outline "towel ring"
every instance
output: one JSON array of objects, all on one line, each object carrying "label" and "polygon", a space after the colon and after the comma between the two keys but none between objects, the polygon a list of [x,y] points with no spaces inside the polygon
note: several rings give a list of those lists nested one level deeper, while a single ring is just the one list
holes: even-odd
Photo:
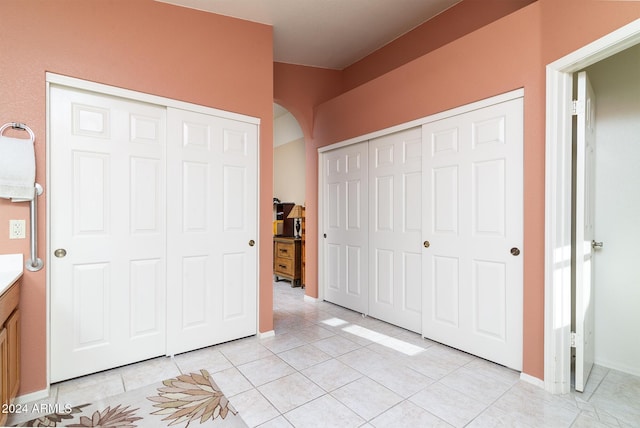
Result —
[{"label": "towel ring", "polygon": [[33,131],[26,125],[22,123],[14,122],[4,124],[1,128],[0,126],[0,135],[8,128],[24,130],[25,131],[30,135],[31,142],[33,143],[35,140],[35,135]]}]

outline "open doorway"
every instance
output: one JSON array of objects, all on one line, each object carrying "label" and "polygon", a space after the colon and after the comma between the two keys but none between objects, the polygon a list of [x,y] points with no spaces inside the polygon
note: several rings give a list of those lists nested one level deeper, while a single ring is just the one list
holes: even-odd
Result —
[{"label": "open doorway", "polygon": [[292,286],[304,288],[305,266],[305,241],[306,231],[304,218],[305,196],[305,161],[306,157],[304,136],[300,126],[294,116],[286,109],[274,102],[274,174],[273,178],[274,222],[273,232],[274,238],[274,278],[275,282],[284,281],[289,281]]},{"label": "open doorway", "polygon": [[[574,52],[547,66],[547,155],[546,159],[545,290],[545,388],[552,393],[568,393],[571,389],[571,340],[572,294],[571,285],[573,276],[571,267],[573,262],[571,233],[573,218],[571,203],[573,194],[571,185],[572,157],[571,105],[574,73],[587,69],[591,72],[606,73],[599,68],[608,67],[605,60],[617,61],[613,56],[619,53],[638,56],[637,50],[624,51],[640,44],[640,19]],[[607,308],[605,303],[594,300],[598,319],[621,317],[620,310],[615,308]],[[622,191],[620,182],[595,184],[609,196]],[[614,102],[612,109],[617,111],[616,117],[607,120],[625,133],[630,127],[618,123],[626,109],[619,109]],[[605,289],[598,292],[600,297],[611,298],[614,293],[606,288],[612,282],[608,272],[606,279],[600,280]],[[632,156],[617,149],[618,159],[613,161],[613,169],[619,173],[623,171],[622,158]],[[616,331],[612,339],[627,343],[638,335],[627,336],[623,331]],[[611,74],[613,69],[609,67],[605,79],[621,79],[620,69]],[[625,301],[638,299],[628,285],[624,290]],[[613,220],[605,217],[612,214],[596,214],[596,225],[605,221],[610,224]],[[596,343],[599,336],[607,334],[599,331],[605,326],[596,321],[594,332]],[[618,224],[623,233],[630,233],[630,227]],[[596,239],[605,243],[603,249],[611,247],[601,235]],[[617,211],[630,209],[618,205],[609,208]],[[619,370],[631,373],[632,368],[619,366]],[[608,139],[619,140],[614,131]],[[598,163],[607,159],[601,152]],[[636,68],[628,73],[638,76],[636,62]],[[602,263],[596,259],[596,272]],[[601,208],[602,202],[598,201],[595,205]],[[605,346],[601,337],[599,347]],[[626,202],[626,197],[616,195]],[[603,185],[615,187],[605,189]],[[625,355],[632,351],[625,349]],[[635,144],[639,143],[636,135]]]},{"label": "open doorway", "polygon": [[595,144],[593,168],[593,185],[594,245],[596,249],[593,254],[593,297],[594,317],[593,334],[594,352],[593,361],[596,365],[634,375],[640,377],[640,341],[632,339],[639,336],[640,328],[640,266],[636,259],[636,243],[640,241],[640,194],[637,190],[640,179],[640,170],[637,166],[640,155],[640,54],[640,43],[590,66],[584,69],[596,95],[597,102],[594,107],[595,129]]}]

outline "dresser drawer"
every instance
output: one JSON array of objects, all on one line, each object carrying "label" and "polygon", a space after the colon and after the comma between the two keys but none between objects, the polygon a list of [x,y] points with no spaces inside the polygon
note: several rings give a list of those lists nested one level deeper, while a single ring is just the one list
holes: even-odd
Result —
[{"label": "dresser drawer", "polygon": [[295,247],[293,243],[276,242],[275,257],[278,259],[293,259],[295,255]]},{"label": "dresser drawer", "polygon": [[281,258],[277,258],[275,261],[275,266],[274,273],[289,276],[293,276],[295,272],[294,267],[293,259]]}]

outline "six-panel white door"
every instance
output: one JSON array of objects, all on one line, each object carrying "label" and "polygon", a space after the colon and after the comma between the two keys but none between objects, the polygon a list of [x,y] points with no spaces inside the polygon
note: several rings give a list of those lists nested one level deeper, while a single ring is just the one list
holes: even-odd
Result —
[{"label": "six-panel white door", "polygon": [[175,354],[255,334],[257,330],[257,249],[255,245],[257,216],[257,129],[255,125],[183,110],[168,108],[167,185],[168,189],[167,232],[167,278],[168,282],[167,329],[167,354]]},{"label": "six-panel white door", "polygon": [[362,313],[368,313],[368,212],[367,208],[368,194],[368,143],[364,142],[337,149],[328,153],[324,157],[323,197],[324,217],[324,243],[323,247],[325,266],[325,295],[323,299]]},{"label": "six-panel white door", "polygon": [[165,127],[165,108],[52,85],[50,91],[50,179],[48,183],[50,206],[50,247],[56,252],[49,256],[50,281],[51,381],[54,382],[165,354],[165,183],[164,179]]},{"label": "six-panel white door", "polygon": [[423,239],[426,247],[423,251],[423,336],[518,370],[522,369],[523,259],[523,107],[522,98],[513,100],[423,125]]},{"label": "six-panel white door", "polygon": [[416,332],[421,332],[421,290],[422,284],[421,271],[422,200],[421,193],[422,149],[421,128],[417,127],[374,139],[369,142],[369,178],[370,182],[369,217],[370,230],[369,237],[369,276],[370,280],[369,307],[369,314],[374,317]]}]

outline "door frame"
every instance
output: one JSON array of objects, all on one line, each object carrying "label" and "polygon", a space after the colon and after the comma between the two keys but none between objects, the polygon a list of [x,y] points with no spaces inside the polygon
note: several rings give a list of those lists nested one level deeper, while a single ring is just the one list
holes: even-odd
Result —
[{"label": "door frame", "polygon": [[[257,126],[257,177],[260,177],[260,118],[181,101],[150,94],[66,76],[46,71],[45,75],[46,107],[46,141],[50,141],[50,86],[53,84],[97,93],[160,106],[187,110],[255,125]],[[51,361],[50,351],[51,335],[50,326],[51,306],[50,297],[51,277],[50,270],[46,268],[46,350],[47,356],[46,361],[46,391],[49,392],[51,381]],[[260,308],[259,301],[260,295],[259,290],[260,254],[262,247],[261,241],[257,238],[256,247],[256,329],[259,333]],[[46,255],[52,254],[51,239],[50,233],[51,229],[51,197],[46,197]],[[46,143],[46,184],[50,183],[51,159],[51,145]],[[260,202],[260,185],[256,182],[256,201]],[[260,237],[260,221],[256,222],[256,236]],[[259,220],[259,203],[257,203],[255,217]]]},{"label": "door frame", "polygon": [[545,166],[545,261],[544,284],[545,301],[544,328],[544,387],[548,392],[564,394],[570,392],[571,366],[571,355],[570,338],[572,306],[571,302],[572,256],[571,228],[573,221],[573,213],[571,208],[572,190],[572,103],[573,73],[640,43],[640,18],[632,22],[573,52],[547,65],[546,69]]}]

